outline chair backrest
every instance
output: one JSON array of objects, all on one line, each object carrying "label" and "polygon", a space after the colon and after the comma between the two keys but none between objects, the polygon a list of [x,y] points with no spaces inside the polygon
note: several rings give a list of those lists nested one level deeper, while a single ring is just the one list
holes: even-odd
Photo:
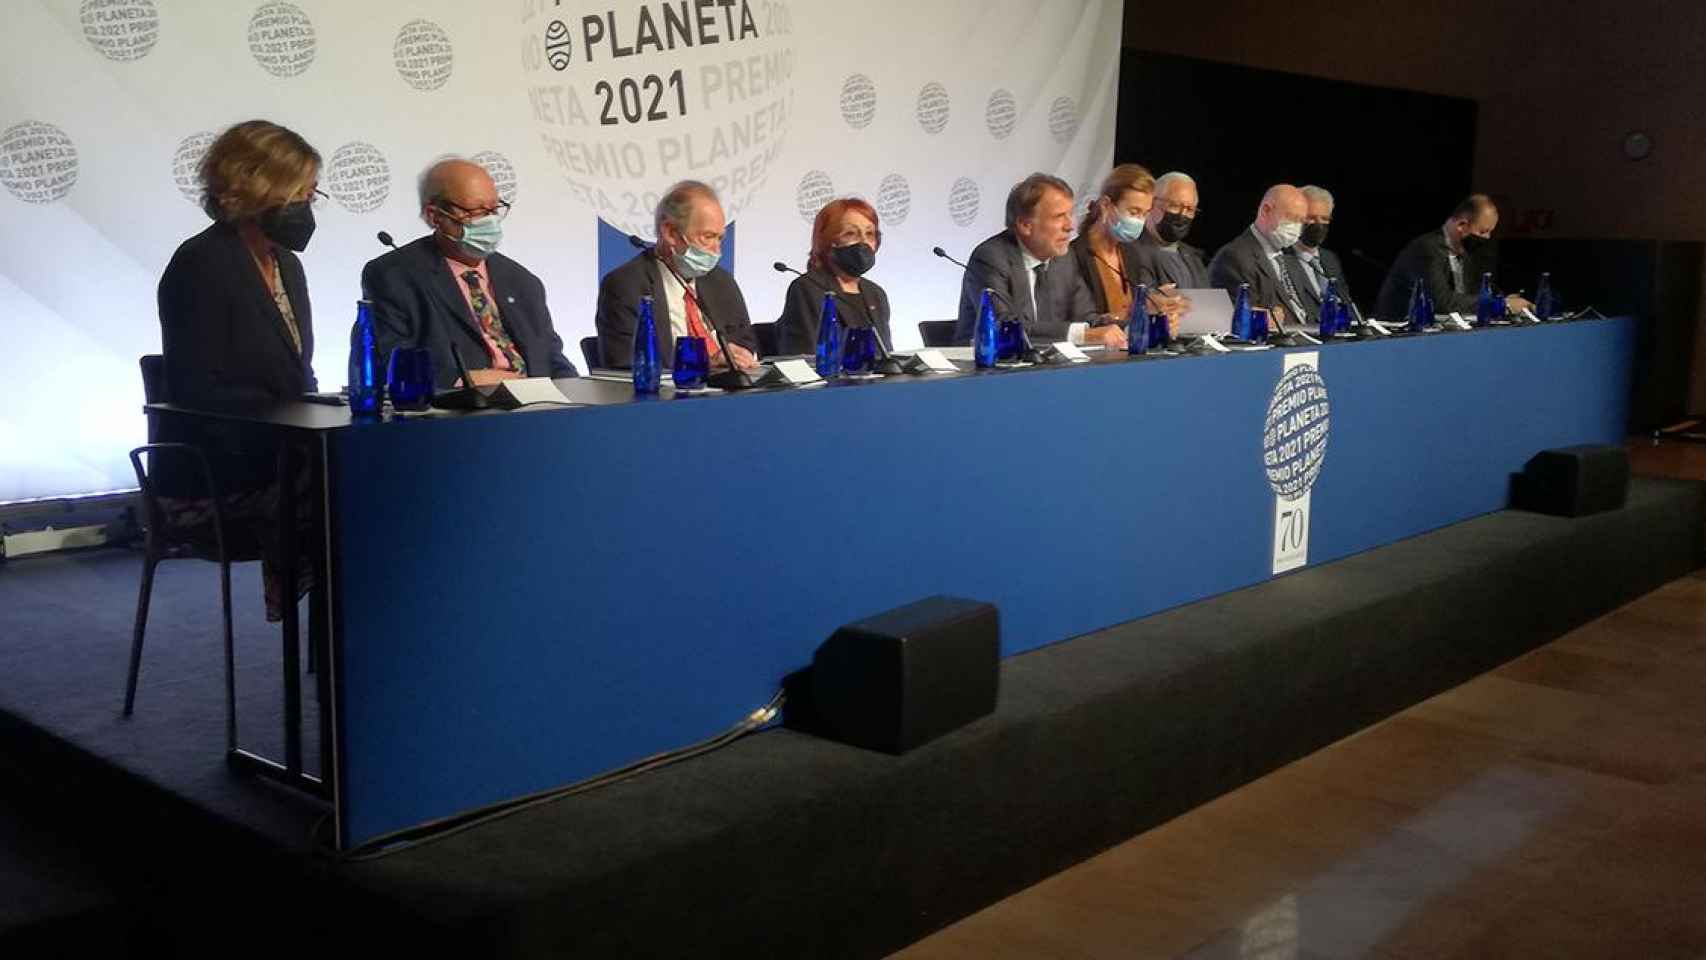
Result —
[{"label": "chair backrest", "polygon": [[928,347],[945,347],[955,345],[955,328],[958,320],[949,320],[938,320],[918,321],[917,326],[924,345]]},{"label": "chair backrest", "polygon": [[580,348],[588,369],[601,369],[603,365],[598,336],[588,336],[580,339]]},{"label": "chair backrest", "polygon": [[[164,369],[163,356],[159,354],[150,354],[139,357],[139,365],[144,389],[145,403],[167,403],[167,390]],[[148,414],[146,418],[147,422],[147,436],[150,443],[158,441],[158,417],[154,414]]]},{"label": "chair backrest", "polygon": [[761,357],[771,357],[780,355],[779,340],[779,322],[772,322],[753,323],[752,325],[758,340]]}]

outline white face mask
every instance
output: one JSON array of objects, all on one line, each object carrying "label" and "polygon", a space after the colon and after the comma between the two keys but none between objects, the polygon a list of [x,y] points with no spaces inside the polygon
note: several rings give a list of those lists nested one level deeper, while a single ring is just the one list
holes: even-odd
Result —
[{"label": "white face mask", "polygon": [[1299,222],[1288,222],[1279,224],[1273,231],[1271,239],[1277,247],[1284,249],[1295,245],[1301,237],[1303,225]]}]

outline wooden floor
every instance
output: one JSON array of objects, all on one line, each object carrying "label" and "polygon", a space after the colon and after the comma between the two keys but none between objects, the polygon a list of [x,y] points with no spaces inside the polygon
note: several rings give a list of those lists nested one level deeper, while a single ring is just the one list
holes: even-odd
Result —
[{"label": "wooden floor", "polygon": [[[895,955],[903,960],[1106,957],[1299,958],[1575,957],[1706,958],[1706,572],[1671,584],[1546,646],[1027,889]],[[1706,445],[1631,446],[1639,472],[1706,479]]]}]

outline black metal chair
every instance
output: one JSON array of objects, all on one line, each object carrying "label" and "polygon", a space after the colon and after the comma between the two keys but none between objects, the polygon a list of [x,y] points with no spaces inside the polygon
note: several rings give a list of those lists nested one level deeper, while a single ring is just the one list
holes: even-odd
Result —
[{"label": "black metal chair", "polygon": [[[208,460],[203,452],[191,444],[158,441],[157,417],[149,415],[149,443],[130,451],[129,456],[138,481],[145,522],[145,553],[126,684],[123,712],[127,717],[132,714],[154,578],[159,562],[174,559],[196,559],[220,564],[227,712],[226,718],[228,749],[236,748],[236,720],[234,678],[234,646],[229,566],[233,563],[260,560],[262,546],[252,530],[228,530],[220,507],[219,488]],[[199,481],[197,495],[205,495],[211,503],[211,524],[185,529],[169,522],[156,494],[152,473],[155,459],[162,456],[178,457],[193,465],[193,474]],[[139,362],[148,403],[166,402],[163,360],[159,355],[146,355]]]},{"label": "black metal chair", "polygon": [[598,336],[582,337],[579,342],[581,352],[589,370],[603,368],[602,358]]},{"label": "black metal chair", "polygon": [[955,331],[957,320],[930,320],[917,322],[917,326],[924,345],[929,348],[956,346]]},{"label": "black metal chair", "polygon": [[779,356],[781,352],[779,345],[779,322],[769,322],[753,323],[752,325],[758,340],[760,355],[760,359]]}]

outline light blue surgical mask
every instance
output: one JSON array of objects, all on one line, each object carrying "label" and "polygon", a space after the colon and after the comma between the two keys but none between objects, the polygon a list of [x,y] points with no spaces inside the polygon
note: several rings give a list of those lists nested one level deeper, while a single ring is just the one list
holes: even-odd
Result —
[{"label": "light blue surgical mask", "polygon": [[484,259],[496,251],[502,239],[502,221],[495,213],[463,223],[462,236],[453,240],[463,252],[478,259]]},{"label": "light blue surgical mask", "polygon": [[694,280],[709,274],[720,263],[720,255],[689,244],[675,259],[677,268],[685,280]]},{"label": "light blue surgical mask", "polygon": [[1129,243],[1137,241],[1145,230],[1145,221],[1140,218],[1135,218],[1122,214],[1112,221],[1109,228],[1110,235],[1118,241],[1124,243]]}]

